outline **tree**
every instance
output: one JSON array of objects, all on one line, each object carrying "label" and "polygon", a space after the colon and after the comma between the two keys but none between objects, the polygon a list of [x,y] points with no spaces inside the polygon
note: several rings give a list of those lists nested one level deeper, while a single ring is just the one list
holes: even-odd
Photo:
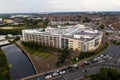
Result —
[{"label": "tree", "polygon": [[90,78],[93,80],[120,80],[120,72],[114,69],[111,69],[101,68],[101,72],[97,74],[94,74],[90,75]]},{"label": "tree", "polygon": [[44,23],[45,27],[47,27],[50,21],[48,20],[50,19],[45,19]]},{"label": "tree", "polygon": [[104,23],[103,25],[102,23],[99,27],[100,29],[104,29],[105,27]]},{"label": "tree", "polygon": [[3,52],[0,50],[0,80],[10,80],[10,73],[9,69],[6,58]]},{"label": "tree", "polygon": [[88,17],[85,17],[84,21],[83,19],[83,22],[88,23],[92,21],[93,20],[88,18]]},{"label": "tree", "polygon": [[58,66],[62,65],[65,61],[70,52],[68,51],[70,50],[64,49],[63,48],[61,55],[60,55],[56,64],[56,66]]}]

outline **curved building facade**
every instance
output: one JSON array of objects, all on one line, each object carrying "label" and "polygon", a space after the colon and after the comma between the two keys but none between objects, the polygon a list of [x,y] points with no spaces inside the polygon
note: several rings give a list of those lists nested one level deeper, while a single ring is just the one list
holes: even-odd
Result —
[{"label": "curved building facade", "polygon": [[57,28],[53,28],[49,27],[45,29],[45,31],[38,29],[30,29],[22,30],[22,40],[27,42],[28,41],[33,41],[39,44],[51,47],[59,48],[63,49],[62,48],[72,49],[73,50],[86,52],[88,51],[92,51],[99,47],[100,43],[101,45],[102,37],[103,33],[97,30],[95,30],[91,28],[87,27],[83,25],[77,25],[73,26],[58,26]]}]

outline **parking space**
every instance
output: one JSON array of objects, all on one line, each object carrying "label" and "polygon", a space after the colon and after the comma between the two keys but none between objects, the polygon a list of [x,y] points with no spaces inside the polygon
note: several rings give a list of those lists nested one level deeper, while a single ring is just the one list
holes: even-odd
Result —
[{"label": "parking space", "polygon": [[120,58],[120,46],[118,45],[110,44],[110,45],[106,51],[102,53],[108,55],[109,55],[114,58]]}]

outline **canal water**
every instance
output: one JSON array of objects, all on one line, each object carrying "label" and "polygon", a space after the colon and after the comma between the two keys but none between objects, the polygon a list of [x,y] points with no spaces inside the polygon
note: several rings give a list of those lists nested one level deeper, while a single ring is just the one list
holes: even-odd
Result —
[{"label": "canal water", "polygon": [[35,73],[35,71],[33,67],[33,66],[28,58],[22,51],[22,50],[19,49],[15,44],[11,44],[11,45],[4,46],[1,48],[5,54],[7,58],[7,60],[11,67],[10,70],[11,75],[12,79],[13,80],[15,80],[25,77],[32,75],[36,74]]}]

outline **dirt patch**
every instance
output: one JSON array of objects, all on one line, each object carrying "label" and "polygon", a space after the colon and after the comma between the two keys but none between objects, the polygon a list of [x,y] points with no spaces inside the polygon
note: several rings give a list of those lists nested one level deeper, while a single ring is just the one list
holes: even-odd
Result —
[{"label": "dirt patch", "polygon": [[46,72],[52,70],[56,69],[55,63],[56,63],[58,57],[57,54],[53,54],[52,56],[47,59],[34,58],[36,57],[32,55],[31,56],[33,60],[37,70],[38,70],[38,73]]}]

